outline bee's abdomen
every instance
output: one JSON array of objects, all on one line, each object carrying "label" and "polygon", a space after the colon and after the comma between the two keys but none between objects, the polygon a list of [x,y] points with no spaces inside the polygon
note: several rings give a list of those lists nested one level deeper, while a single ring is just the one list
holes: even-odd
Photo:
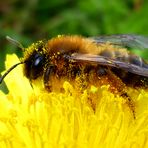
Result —
[{"label": "bee's abdomen", "polygon": [[148,78],[144,76],[142,76],[132,73],[126,71],[121,69],[114,68],[113,67],[112,72],[118,76],[127,86],[133,87],[137,87],[148,88]]},{"label": "bee's abdomen", "polygon": [[[110,57],[108,58],[123,62],[126,64],[128,63],[129,65],[131,64],[135,65],[139,67],[148,69],[148,65],[142,58],[138,56],[133,54],[126,50],[119,50],[121,49],[115,50],[111,50],[111,51],[107,49],[105,50],[104,50],[99,54],[105,57]],[[111,68],[112,72],[113,72],[128,86],[137,87],[141,87],[148,88],[148,77],[136,74],[137,73],[132,73],[123,69],[122,70],[122,65],[120,69],[120,67],[116,68],[117,67]],[[142,74],[142,71],[141,72]]]},{"label": "bee's abdomen", "polygon": [[111,50],[111,51],[107,49],[105,50],[103,50],[100,54],[101,56],[108,57],[112,59],[113,59],[127,63],[136,65],[137,66],[145,68],[148,68],[148,64],[140,57],[131,53],[128,52],[130,51],[124,50],[113,50],[115,51]]}]

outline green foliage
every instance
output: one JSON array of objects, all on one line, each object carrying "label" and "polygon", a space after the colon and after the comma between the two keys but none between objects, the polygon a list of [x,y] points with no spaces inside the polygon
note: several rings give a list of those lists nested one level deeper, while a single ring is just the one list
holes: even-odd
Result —
[{"label": "green foliage", "polygon": [[46,38],[50,38],[59,34],[80,34],[86,36],[96,36],[104,34],[126,34],[124,33],[144,34],[144,35],[148,34],[148,12],[147,14],[148,6],[148,1],[140,0],[127,0],[123,1],[119,0],[79,0],[81,1],[75,0],[38,0],[7,0],[3,1],[0,1],[0,29],[1,27],[0,36],[0,46],[1,44],[0,53],[0,71],[5,67],[3,65],[6,53],[13,53],[15,52],[19,55],[21,55],[20,51],[17,48],[10,44],[5,40],[5,36],[8,35],[17,40],[21,42],[24,46],[28,46],[33,42],[39,39]]}]

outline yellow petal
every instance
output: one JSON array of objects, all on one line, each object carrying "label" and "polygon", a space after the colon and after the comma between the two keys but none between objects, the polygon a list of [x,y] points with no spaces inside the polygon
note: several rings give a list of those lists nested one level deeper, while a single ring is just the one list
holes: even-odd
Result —
[{"label": "yellow petal", "polygon": [[[148,147],[148,91],[143,89],[137,90],[131,89],[129,90],[130,94],[135,97],[136,107],[136,119],[134,119],[127,105],[122,97],[116,96],[108,91],[108,86],[96,87],[92,86],[90,90],[86,90],[82,93],[78,94],[69,82],[65,81],[63,85],[64,93],[48,92],[36,86],[32,89],[28,80],[23,76],[22,65],[21,65],[16,68],[6,77],[5,81],[10,93],[6,94],[0,91],[0,147],[5,148],[9,147],[14,148],[18,147],[21,148],[42,148],[69,147],[67,148],[75,147],[96,148],[100,147],[104,148],[106,147],[121,148],[135,147],[139,148]],[[18,62],[19,62],[18,58],[14,55],[8,55],[6,62],[7,68]],[[91,108],[91,104],[88,100],[89,96],[95,97],[97,105],[95,111]]]}]

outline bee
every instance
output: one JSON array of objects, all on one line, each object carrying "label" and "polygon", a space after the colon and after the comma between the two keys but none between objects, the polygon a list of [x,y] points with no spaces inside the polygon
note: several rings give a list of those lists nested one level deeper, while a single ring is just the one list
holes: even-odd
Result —
[{"label": "bee", "polygon": [[148,38],[143,36],[133,35],[115,35],[107,36],[93,37],[87,38],[75,35],[72,36],[68,35],[63,35],[55,37],[49,40],[39,41],[33,44],[27,48],[22,47],[20,43],[9,38],[8,39],[12,42],[18,45],[24,52],[24,56],[21,60],[21,62],[13,66],[0,78],[0,83],[8,73],[13,69],[20,64],[24,64],[24,75],[31,81],[40,78],[43,80],[44,86],[47,91],[59,90],[62,88],[62,84],[65,80],[72,82],[74,87],[78,86],[82,90],[91,86],[91,85],[100,86],[106,84],[110,86],[110,91],[123,97],[127,98],[127,102],[133,111],[134,105],[126,91],[126,87],[132,87],[137,88],[139,87],[148,88],[148,63],[138,56],[130,52],[127,48],[145,49],[148,48]]}]

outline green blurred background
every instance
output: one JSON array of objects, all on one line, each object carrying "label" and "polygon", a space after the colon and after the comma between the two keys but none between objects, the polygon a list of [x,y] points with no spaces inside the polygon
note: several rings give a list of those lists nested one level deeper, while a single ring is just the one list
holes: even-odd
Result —
[{"label": "green blurred background", "polygon": [[[22,54],[18,48],[9,43],[4,37],[8,35],[15,39],[19,41],[26,47],[37,40],[45,38],[49,39],[59,34],[78,34],[86,36],[95,36],[107,34],[137,34],[148,35],[148,0],[1,0],[0,3],[0,70],[1,72],[4,68],[5,53],[15,53],[21,56]],[[146,59],[148,54],[144,51],[140,53]]]}]

